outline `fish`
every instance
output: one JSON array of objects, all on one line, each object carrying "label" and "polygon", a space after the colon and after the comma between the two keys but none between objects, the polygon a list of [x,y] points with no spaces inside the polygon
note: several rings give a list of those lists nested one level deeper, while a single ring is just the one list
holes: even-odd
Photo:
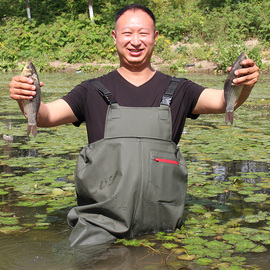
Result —
[{"label": "fish", "polygon": [[29,136],[32,131],[33,136],[36,137],[37,135],[37,117],[40,105],[41,99],[41,89],[39,80],[38,75],[34,66],[32,62],[28,61],[25,66],[22,72],[22,76],[24,76],[32,79],[36,88],[36,94],[32,99],[28,100],[23,100],[22,103],[25,115],[28,120],[27,132],[27,136]]},{"label": "fish", "polygon": [[234,110],[235,104],[241,93],[243,86],[238,86],[233,83],[233,78],[234,80],[237,76],[233,73],[237,70],[244,67],[242,64],[243,59],[244,60],[249,58],[246,52],[242,52],[234,63],[232,67],[224,84],[224,93],[226,104],[225,118],[225,122],[227,125],[229,121],[232,125],[233,124],[234,116]]}]

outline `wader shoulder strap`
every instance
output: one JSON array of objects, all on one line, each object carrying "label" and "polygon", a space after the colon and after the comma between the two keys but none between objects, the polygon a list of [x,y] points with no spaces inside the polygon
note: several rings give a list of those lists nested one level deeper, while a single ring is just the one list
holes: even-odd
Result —
[{"label": "wader shoulder strap", "polygon": [[[90,79],[92,80],[88,80],[97,90],[101,95],[104,99],[108,105],[110,105],[116,103],[118,103],[117,102],[111,92],[97,79]],[[163,105],[170,106],[173,95],[175,91],[179,84],[179,83],[182,79],[183,78],[179,78],[173,77],[167,89],[164,94],[160,105]]]},{"label": "wader shoulder strap", "polygon": [[170,106],[172,98],[173,98],[173,95],[175,91],[179,84],[179,82],[183,79],[181,78],[172,77],[171,81],[167,89],[164,94],[160,105],[165,105]]},{"label": "wader shoulder strap", "polygon": [[88,80],[97,90],[101,95],[104,99],[108,105],[110,105],[116,103],[118,103],[117,102],[111,92],[97,79],[90,79],[92,80]]}]

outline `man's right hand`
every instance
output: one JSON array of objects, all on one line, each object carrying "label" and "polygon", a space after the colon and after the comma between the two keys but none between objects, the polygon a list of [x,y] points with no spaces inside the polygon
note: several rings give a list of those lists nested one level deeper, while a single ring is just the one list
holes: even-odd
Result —
[{"label": "man's right hand", "polygon": [[[32,99],[36,94],[36,88],[33,80],[27,77],[23,76],[14,76],[12,79],[12,80],[9,85],[10,97],[15,100],[20,101],[18,100]],[[40,86],[43,86],[43,84],[44,83],[40,82]]]},{"label": "man's right hand", "polygon": [[[51,127],[74,122],[79,121],[70,107],[67,102],[62,99],[59,99],[52,102],[45,104],[42,101],[40,104],[37,121],[39,127]],[[14,76],[12,80],[9,85],[10,97],[18,102],[20,108],[22,112],[24,111],[23,106],[21,100],[30,100],[36,95],[35,86],[32,79],[24,76]],[[40,82],[40,86],[44,86],[42,82]]]}]

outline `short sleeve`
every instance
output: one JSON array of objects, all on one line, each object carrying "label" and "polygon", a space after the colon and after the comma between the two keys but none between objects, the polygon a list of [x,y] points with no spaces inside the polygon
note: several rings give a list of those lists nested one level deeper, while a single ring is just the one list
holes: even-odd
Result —
[{"label": "short sleeve", "polygon": [[71,91],[66,95],[61,98],[66,101],[68,103],[75,115],[78,119],[78,121],[74,123],[73,124],[78,127],[81,123],[85,121],[84,110],[85,112],[85,102],[87,98],[87,91],[85,87],[84,88],[84,83],[80,83],[82,84],[78,85]]},{"label": "short sleeve", "polygon": [[182,79],[179,84],[179,85],[174,94],[171,105],[172,117],[173,126],[172,135],[173,141],[177,143],[179,141],[185,125],[186,118],[196,119],[200,115],[192,114],[192,112],[194,109],[201,94],[205,88],[187,79]]}]

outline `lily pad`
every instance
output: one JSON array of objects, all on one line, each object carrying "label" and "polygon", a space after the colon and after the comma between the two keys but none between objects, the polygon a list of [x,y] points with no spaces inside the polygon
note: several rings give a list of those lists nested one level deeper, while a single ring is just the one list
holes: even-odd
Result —
[{"label": "lily pad", "polygon": [[183,247],[178,247],[173,249],[174,254],[179,255],[185,253],[187,253],[186,249]]},{"label": "lily pad", "polygon": [[258,215],[249,215],[245,217],[244,220],[249,223],[256,223],[262,220],[260,218]]},{"label": "lily pad", "polygon": [[233,244],[237,244],[235,243],[241,242],[245,240],[245,237],[241,235],[237,234],[224,234],[222,238],[227,241],[229,242],[227,243]]},{"label": "lily pad", "polygon": [[194,260],[196,257],[196,255],[192,255],[184,254],[186,255],[181,255],[177,257],[179,260],[190,261]]},{"label": "lily pad", "polygon": [[257,245],[253,242],[247,239],[245,239],[240,242],[235,243],[235,250],[238,252],[243,252],[241,253],[248,252],[249,252],[254,249]]},{"label": "lily pad", "polygon": [[55,196],[59,196],[64,195],[65,192],[63,192],[65,191],[59,188],[54,188],[52,191],[52,195]]},{"label": "lily pad", "polygon": [[167,249],[172,250],[170,249],[174,249],[178,247],[178,245],[173,243],[164,243],[161,245]]},{"label": "lily pad", "polygon": [[266,252],[267,250],[267,248],[261,245],[260,245],[256,246],[256,247],[252,249],[252,252],[263,253],[261,252]]},{"label": "lily pad", "polygon": [[23,230],[24,230],[24,228],[20,226],[4,226],[6,227],[1,227],[0,230],[0,232],[6,234],[10,234],[17,233]]},{"label": "lily pad", "polygon": [[18,217],[14,216],[11,217],[9,216],[2,217],[4,216],[0,217],[0,224],[5,225],[9,225],[7,226],[13,225],[17,225],[19,222]]},{"label": "lily pad", "polygon": [[5,195],[9,193],[9,192],[5,190],[0,188],[0,196],[3,195]]},{"label": "lily pad", "polygon": [[213,263],[213,260],[209,258],[198,258],[200,259],[196,260],[196,263],[200,264],[198,265],[203,265],[204,266],[209,265]]},{"label": "lily pad", "polygon": [[258,203],[266,201],[269,197],[269,195],[267,194],[255,194],[252,196],[250,196],[244,199],[247,202],[251,202]]}]

